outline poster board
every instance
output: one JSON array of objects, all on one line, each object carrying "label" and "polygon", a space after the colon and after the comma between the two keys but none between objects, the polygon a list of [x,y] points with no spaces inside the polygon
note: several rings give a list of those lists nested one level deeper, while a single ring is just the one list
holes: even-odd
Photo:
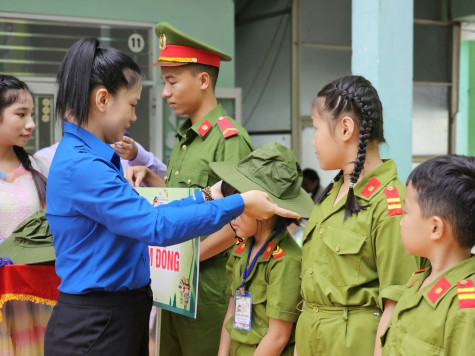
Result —
[{"label": "poster board", "polygon": [[[151,286],[153,293],[153,304],[163,309],[193,318],[196,318],[197,309],[199,266],[199,237],[183,243],[166,247],[149,246],[150,273],[151,275]],[[172,201],[188,197],[199,191],[199,188],[136,188],[140,195],[147,199],[154,206],[166,204]]]}]

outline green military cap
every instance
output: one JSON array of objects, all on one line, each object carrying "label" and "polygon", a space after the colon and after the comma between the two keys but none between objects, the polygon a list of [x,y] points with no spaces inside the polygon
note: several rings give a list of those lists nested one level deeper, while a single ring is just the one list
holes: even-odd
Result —
[{"label": "green military cap", "polygon": [[160,56],[154,66],[175,66],[193,63],[199,63],[219,67],[221,60],[226,61],[231,61],[231,57],[225,53],[194,39],[178,30],[166,22],[162,22],[156,25],[155,30],[157,36],[160,42]]},{"label": "green military cap", "polygon": [[56,258],[53,243],[53,238],[49,228],[48,222],[45,216],[45,209],[36,212],[19,224],[9,237],[0,244],[0,256],[10,258],[14,264],[33,264],[54,262]]},{"label": "green military cap", "polygon": [[301,188],[302,182],[302,172],[299,164],[293,152],[288,148],[276,143],[269,143],[263,145],[251,153],[245,158],[239,162],[214,162],[210,163],[210,168],[222,179],[232,186],[241,193],[251,190],[256,190],[265,191],[276,204],[281,207],[298,213],[303,218],[307,218],[311,215],[314,205],[313,201],[305,191]]}]

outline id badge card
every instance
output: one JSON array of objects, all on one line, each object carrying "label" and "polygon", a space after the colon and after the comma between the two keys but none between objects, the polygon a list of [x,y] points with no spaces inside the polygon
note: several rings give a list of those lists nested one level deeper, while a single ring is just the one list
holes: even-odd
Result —
[{"label": "id badge card", "polygon": [[237,289],[234,294],[234,303],[233,324],[233,328],[236,329],[246,331],[251,331],[252,300],[252,292]]}]

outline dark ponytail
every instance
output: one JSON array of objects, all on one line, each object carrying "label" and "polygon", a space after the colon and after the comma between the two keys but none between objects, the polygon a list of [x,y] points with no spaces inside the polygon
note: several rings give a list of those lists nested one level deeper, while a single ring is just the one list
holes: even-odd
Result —
[{"label": "dark ponytail", "polygon": [[64,57],[57,75],[58,91],[56,106],[57,116],[65,121],[73,118],[80,127],[86,124],[88,119],[89,99],[91,91],[98,86],[104,86],[113,96],[122,88],[130,89],[142,80],[140,69],[136,63],[128,56],[113,48],[101,48],[97,39],[91,38],[85,38],[74,43]]},{"label": "dark ponytail", "polygon": [[[334,120],[339,119],[342,114],[351,113],[353,118],[359,126],[359,135],[357,156],[354,165],[353,171],[350,176],[350,182],[347,200],[345,206],[345,220],[358,212],[367,208],[367,206],[360,206],[356,200],[354,193],[354,187],[360,175],[365,163],[367,146],[369,141],[375,140],[379,143],[385,142],[383,131],[383,125],[382,106],[376,90],[367,79],[361,76],[347,76],[334,81],[326,86],[318,93],[317,97],[325,97],[325,109],[331,113]],[[323,201],[325,197],[331,189],[333,182],[324,191],[319,198],[319,202]],[[335,182],[342,177],[343,173],[342,170],[334,179]]]},{"label": "dark ponytail", "polygon": [[[26,93],[32,95],[31,91],[25,83],[13,76],[7,75],[0,75],[0,121],[3,119],[2,116],[4,109],[15,103],[20,97]],[[13,149],[17,157],[20,161],[23,167],[31,173],[37,191],[41,206],[44,207],[46,203],[46,177],[38,171],[32,167],[29,154],[25,151],[23,147],[17,146],[13,146]]]}]

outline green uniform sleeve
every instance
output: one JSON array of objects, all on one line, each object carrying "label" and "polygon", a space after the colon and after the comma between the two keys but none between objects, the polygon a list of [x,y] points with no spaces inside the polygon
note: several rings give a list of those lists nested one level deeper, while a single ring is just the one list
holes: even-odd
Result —
[{"label": "green uniform sleeve", "polygon": [[374,236],[376,256],[376,262],[379,281],[379,301],[381,309],[383,305],[383,298],[391,299],[397,301],[401,295],[399,287],[387,288],[391,286],[405,285],[412,273],[418,269],[418,266],[416,257],[408,255],[405,250],[401,240],[400,229],[400,220],[402,216],[391,216],[383,217],[373,232]]},{"label": "green uniform sleeve", "polygon": [[295,257],[285,256],[276,260],[271,267],[267,289],[267,296],[266,315],[270,318],[286,321],[296,322],[299,314],[297,308],[297,306],[301,299],[300,288],[300,283],[301,257]]},{"label": "green uniform sleeve", "polygon": [[228,284],[227,282],[226,292],[225,290],[226,295],[233,296],[234,294],[233,286],[234,272],[234,267],[235,257],[232,255],[230,255],[226,264],[226,273]]},{"label": "green uniform sleeve", "polygon": [[238,134],[238,135],[230,137],[224,140],[220,140],[218,149],[217,153],[220,157],[215,161],[234,162],[238,162],[247,156],[253,151],[253,147],[251,141],[247,140],[245,136]]},{"label": "green uniform sleeve", "polygon": [[444,354],[449,355],[466,355],[473,354],[475,347],[475,339],[474,335],[475,325],[475,308],[469,308],[459,309],[457,297],[455,297],[446,319],[444,339]]}]

